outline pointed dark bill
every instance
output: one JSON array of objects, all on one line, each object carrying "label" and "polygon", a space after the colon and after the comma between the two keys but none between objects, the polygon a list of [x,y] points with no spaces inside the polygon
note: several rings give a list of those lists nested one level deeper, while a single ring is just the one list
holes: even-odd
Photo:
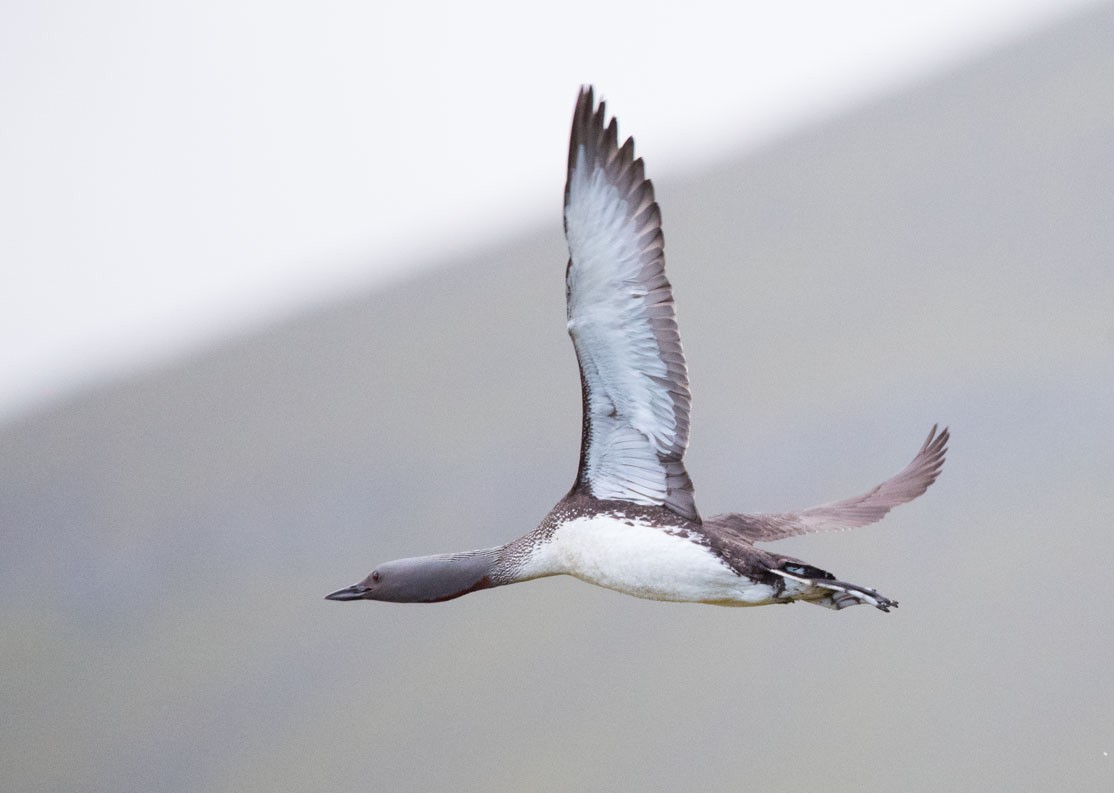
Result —
[{"label": "pointed dark bill", "polygon": [[336,591],[325,596],[325,599],[340,601],[347,601],[363,599],[363,595],[367,592],[367,588],[360,585],[354,585],[349,587]]}]

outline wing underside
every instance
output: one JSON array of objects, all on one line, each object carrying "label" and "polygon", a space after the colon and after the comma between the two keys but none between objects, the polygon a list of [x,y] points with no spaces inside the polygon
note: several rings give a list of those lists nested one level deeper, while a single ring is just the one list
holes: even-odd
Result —
[{"label": "wing underside", "polygon": [[671,286],[665,275],[660,213],[641,159],[635,159],[633,138],[620,145],[616,121],[606,122],[604,102],[596,106],[590,86],[581,90],[573,122],[565,197],[565,229],[570,255],[566,278],[568,325],[580,368],[584,406],[582,448],[577,487],[587,488],[595,498],[664,506],[687,519],[699,522],[690,481],[682,461],[688,442],[690,397],[686,367],[677,327]]}]

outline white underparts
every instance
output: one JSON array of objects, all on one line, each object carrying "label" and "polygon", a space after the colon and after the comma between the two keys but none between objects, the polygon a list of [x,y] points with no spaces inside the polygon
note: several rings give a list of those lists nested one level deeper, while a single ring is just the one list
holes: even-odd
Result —
[{"label": "white underparts", "polygon": [[524,579],[567,573],[590,583],[642,598],[667,601],[696,602],[741,606],[766,604],[776,600],[773,587],[755,582],[738,574],[706,547],[634,518],[612,515],[598,515],[574,519],[562,524],[548,541],[536,547],[519,575]]}]

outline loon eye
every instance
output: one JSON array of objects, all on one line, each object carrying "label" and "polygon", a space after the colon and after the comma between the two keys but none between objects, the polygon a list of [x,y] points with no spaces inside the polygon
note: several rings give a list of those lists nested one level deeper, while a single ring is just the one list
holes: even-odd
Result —
[{"label": "loon eye", "polygon": [[371,580],[374,582],[378,582],[380,578],[380,573],[379,575],[378,571],[374,571],[371,576]]}]

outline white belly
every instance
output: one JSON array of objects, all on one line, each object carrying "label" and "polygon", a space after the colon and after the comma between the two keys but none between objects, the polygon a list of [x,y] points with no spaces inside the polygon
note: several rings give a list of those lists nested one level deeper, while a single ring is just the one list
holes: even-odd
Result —
[{"label": "white belly", "polygon": [[714,603],[724,605],[757,605],[770,602],[773,595],[772,587],[754,582],[738,574],[707,549],[685,538],[674,536],[637,520],[606,516],[576,518],[559,527],[549,542],[537,548],[522,573],[524,578],[567,573],[590,583],[639,597],[658,600]]}]

